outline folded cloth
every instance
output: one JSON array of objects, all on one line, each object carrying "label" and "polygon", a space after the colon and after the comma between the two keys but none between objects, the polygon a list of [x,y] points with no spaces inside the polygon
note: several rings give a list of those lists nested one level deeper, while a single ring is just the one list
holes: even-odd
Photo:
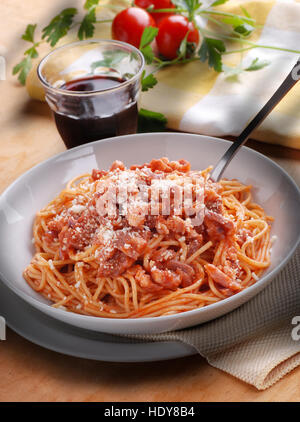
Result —
[{"label": "folded cloth", "polygon": [[[293,258],[280,274],[259,294],[251,300],[234,311],[213,321],[188,329],[154,335],[144,335],[130,336],[131,340],[141,339],[145,341],[158,341],[177,340],[194,346],[201,356],[205,357],[210,364],[254,386],[261,391],[268,388],[300,364],[300,334],[300,249],[299,247]],[[297,315],[299,329],[297,326]]]},{"label": "folded cloth", "polygon": [[[244,69],[256,58],[270,62],[269,66],[257,71],[243,72],[236,78],[229,78],[223,73],[218,74],[213,70],[208,68],[206,63],[193,62],[188,64],[163,69],[156,75],[160,83],[153,89],[144,94],[142,98],[142,107],[166,114],[170,128],[177,130],[216,136],[238,135],[247,123],[260,109],[268,100],[291,70],[298,58],[297,54],[262,48],[256,48],[246,52],[223,56],[223,61],[230,67],[241,64]],[[300,50],[300,3],[295,1],[241,1],[232,0],[218,8],[223,11],[241,14],[241,5],[246,9],[262,28],[257,31],[248,39],[258,44]],[[259,129],[254,134],[253,138],[267,142],[276,143],[295,148],[300,148],[300,84],[298,84],[276,108]],[[227,50],[237,49],[248,46],[232,45]]]}]

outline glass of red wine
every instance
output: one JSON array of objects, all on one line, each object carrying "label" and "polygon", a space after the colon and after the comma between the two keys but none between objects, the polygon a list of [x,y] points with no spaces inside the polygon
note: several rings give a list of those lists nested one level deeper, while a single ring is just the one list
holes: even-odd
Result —
[{"label": "glass of red wine", "polygon": [[92,141],[115,136],[136,133],[137,127],[138,110],[137,105],[141,84],[141,78],[144,66],[144,58],[140,51],[134,47],[126,43],[110,40],[88,40],[65,45],[54,50],[42,59],[38,67],[38,76],[45,90],[45,98],[53,112],[57,128],[67,148],[71,148]]}]

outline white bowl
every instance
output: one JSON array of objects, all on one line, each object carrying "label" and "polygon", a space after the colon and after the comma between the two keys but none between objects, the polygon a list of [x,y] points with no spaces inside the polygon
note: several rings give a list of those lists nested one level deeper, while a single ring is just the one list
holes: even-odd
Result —
[{"label": "white bowl", "polygon": [[32,241],[32,224],[36,212],[44,206],[57,194],[61,191],[69,180],[75,176],[90,171],[94,168],[109,168],[114,159],[122,160],[127,165],[148,162],[153,158],[165,156],[172,160],[184,158],[190,161],[193,169],[204,169],[210,164],[214,165],[228,147],[231,142],[210,137],[180,133],[156,133],[131,135],[103,140],[84,145],[62,153],[34,167],[14,182],[0,197],[0,272],[1,280],[18,295],[37,309],[57,319],[81,328],[102,332],[117,334],[130,334],[155,333],[181,329],[211,320],[231,311],[247,301],[263,289],[274,277],[287,262],[295,250],[300,238],[300,191],[287,173],[271,160],[249,148],[244,147],[226,170],[224,177],[237,178],[244,183],[252,185],[255,200],[275,219],[272,229],[272,234],[278,237],[272,248],[271,265],[261,279],[251,287],[227,299],[200,309],[169,316],[134,319],[114,319],[85,316],[50,307],[48,301],[31,289],[22,276],[22,271],[29,263],[34,252]]}]

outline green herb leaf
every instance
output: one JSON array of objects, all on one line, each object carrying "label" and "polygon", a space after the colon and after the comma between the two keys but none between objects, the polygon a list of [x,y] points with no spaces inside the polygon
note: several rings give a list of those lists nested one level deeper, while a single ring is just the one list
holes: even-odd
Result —
[{"label": "green herb leaf", "polygon": [[92,8],[94,8],[99,4],[99,0],[86,0],[85,5],[84,3],[84,8],[88,10]]},{"label": "green herb leaf", "polygon": [[187,53],[187,38],[189,34],[189,30],[181,42],[178,51],[178,57],[183,58],[185,58]]},{"label": "green herb leaf", "polygon": [[193,16],[197,9],[199,9],[202,4],[199,0],[172,0],[172,2],[177,8],[184,9],[189,15],[189,20],[192,20]]},{"label": "green herb leaf", "polygon": [[187,57],[192,57],[194,54],[197,47],[196,43],[190,42],[187,41],[188,35],[189,35],[189,31],[188,31],[185,36],[183,40],[181,42],[180,46],[178,50],[178,55],[179,63],[181,59],[185,59]]},{"label": "green herb leaf", "polygon": [[250,65],[246,68],[243,70],[250,71],[254,71],[259,70],[269,65],[270,63],[269,61],[265,60],[259,60],[259,58],[255,58]]},{"label": "green herb leaf", "polygon": [[151,64],[153,61],[154,57],[154,53],[152,48],[151,45],[150,45],[155,38],[158,32],[158,28],[150,27],[146,27],[143,32],[141,39],[139,48],[143,55],[147,64]]},{"label": "green herb leaf", "polygon": [[139,110],[138,121],[138,132],[150,132],[165,131],[166,129],[167,120],[165,116],[163,114],[144,109],[143,108]]},{"label": "green herb leaf", "polygon": [[235,16],[227,16],[222,19],[222,23],[223,22],[229,25],[230,25],[234,28],[238,27],[239,26],[247,24],[252,26],[253,27],[254,22],[252,18],[250,17],[234,15]]},{"label": "green herb leaf", "polygon": [[248,18],[251,19],[251,15],[249,13],[245,8],[246,7],[240,6],[242,11],[243,11],[244,15]]},{"label": "green herb leaf", "polygon": [[31,69],[32,65],[32,60],[29,54],[24,59],[13,68],[13,75],[19,74],[18,77],[18,79],[22,85],[25,85],[26,79],[28,74]]},{"label": "green herb leaf", "polygon": [[216,6],[221,5],[228,2],[230,0],[218,0],[214,1],[211,5],[211,7],[215,7]]},{"label": "green herb leaf", "polygon": [[191,1],[189,0],[172,0],[172,3],[176,6],[181,9],[185,9],[186,11],[190,11],[191,9]]},{"label": "green herb leaf", "polygon": [[37,26],[37,24],[29,24],[26,28],[26,29],[23,35],[22,34],[22,39],[29,42],[34,42],[34,33]]},{"label": "green herb leaf", "polygon": [[157,80],[154,76],[154,75],[150,73],[149,75],[145,76],[145,71],[143,71],[142,76],[142,90],[143,92],[147,91],[151,88],[152,88],[156,85],[158,81]]},{"label": "green herb leaf", "polygon": [[141,49],[150,44],[154,40],[158,33],[158,28],[149,26],[145,28],[142,35],[139,48]]},{"label": "green herb leaf", "polygon": [[36,45],[34,45],[23,53],[25,54],[23,55],[27,55],[31,57],[32,58],[36,58],[38,57],[38,53],[36,49]]},{"label": "green herb leaf", "polygon": [[230,67],[226,65],[223,65],[223,70],[225,74],[226,77],[232,80],[237,80],[238,75],[245,71],[254,71],[259,70],[269,65],[271,63],[265,60],[259,60],[259,58],[255,58],[251,63],[248,67],[242,66],[241,62],[238,66],[234,67]]},{"label": "green herb leaf", "polygon": [[226,78],[228,78],[233,80],[237,80],[237,76],[241,73],[242,73],[244,69],[243,69],[241,65],[239,65],[235,67],[231,67],[224,64],[223,63],[222,69],[225,74]]},{"label": "green herb leaf", "polygon": [[151,46],[149,45],[140,50],[144,56],[145,60],[147,64],[151,64],[153,61],[155,55]]},{"label": "green herb leaf", "polygon": [[25,86],[26,79],[28,74],[32,67],[32,58],[38,57],[38,52],[36,48],[40,43],[34,43],[34,35],[37,25],[38,24],[28,24],[22,38],[24,40],[33,43],[32,47],[31,47],[24,52],[25,56],[21,62],[14,66],[12,71],[13,75],[18,74],[18,79],[21,84]]},{"label": "green herb leaf", "polygon": [[210,38],[205,37],[202,42],[199,52],[199,57],[202,62],[208,61],[209,66],[214,68],[215,71],[220,72],[222,71],[222,60],[221,53],[225,52],[226,50],[224,42],[221,40]]},{"label": "green herb leaf", "polygon": [[230,17],[226,17],[222,19],[222,23],[223,21],[224,23],[232,26],[234,31],[244,36],[247,36],[251,34],[255,28],[255,27],[252,21],[248,20],[252,18],[245,17],[245,18],[237,16],[232,16]]},{"label": "green herb leaf", "polygon": [[74,16],[78,13],[76,8],[66,8],[59,14],[52,19],[49,25],[45,27],[42,31],[43,33],[42,38],[49,42],[52,47],[54,47],[60,39],[66,35],[73,21]]},{"label": "green herb leaf", "polygon": [[95,27],[94,25],[96,22],[96,15],[95,8],[93,8],[86,14],[80,25],[78,32],[78,37],[81,41],[85,38],[91,38],[94,34]]},{"label": "green herb leaf", "polygon": [[93,71],[98,67],[102,67],[113,68],[117,65],[126,57],[128,57],[128,53],[122,50],[115,50],[113,51],[107,51],[103,52],[103,59],[97,61],[92,63],[91,66],[91,70]]},{"label": "green herb leaf", "polygon": [[234,31],[244,36],[248,36],[252,33],[255,28],[253,26],[246,23],[242,25],[240,25],[234,28]]}]

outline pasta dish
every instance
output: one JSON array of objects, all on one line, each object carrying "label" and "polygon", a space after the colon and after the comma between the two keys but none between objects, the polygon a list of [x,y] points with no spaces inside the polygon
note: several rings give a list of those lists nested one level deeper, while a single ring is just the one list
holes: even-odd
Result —
[{"label": "pasta dish", "polygon": [[215,303],[236,294],[255,283],[270,263],[270,232],[272,219],[252,200],[251,187],[234,180],[222,180],[216,183],[209,179],[210,168],[202,171],[193,171],[186,160],[170,161],[165,157],[142,165],[137,165],[126,168],[122,162],[116,160],[108,171],[94,169],[91,174],[83,174],[70,181],[64,190],[36,215],[33,230],[35,253],[30,264],[24,271],[24,278],[31,287],[49,300],[54,307],[81,314],[110,318],[132,318],[164,316],[196,309]]}]

